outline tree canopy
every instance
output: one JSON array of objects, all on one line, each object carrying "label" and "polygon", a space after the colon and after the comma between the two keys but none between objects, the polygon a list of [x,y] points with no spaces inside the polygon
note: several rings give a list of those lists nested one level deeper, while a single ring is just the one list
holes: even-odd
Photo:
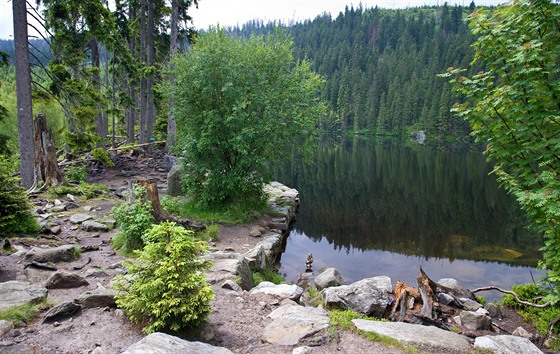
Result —
[{"label": "tree canopy", "polygon": [[169,90],[175,101],[175,112],[179,150],[186,158],[186,189],[200,201],[207,204],[229,203],[240,198],[246,199],[259,198],[262,194],[262,184],[269,178],[268,163],[284,154],[287,148],[302,146],[317,126],[317,121],[324,112],[324,106],[320,103],[318,92],[323,82],[321,78],[311,70],[308,62],[294,60],[292,41],[286,34],[278,31],[265,37],[253,36],[247,40],[227,35],[223,29],[215,28],[199,37],[189,52],[176,58],[171,74],[175,79],[175,85]]},{"label": "tree canopy", "polygon": [[446,76],[458,75],[454,80],[456,91],[465,96],[463,102],[456,105],[453,110],[469,121],[477,140],[487,143],[486,155],[495,162],[494,171],[505,188],[516,196],[538,230],[544,232],[546,239],[541,267],[548,269],[548,281],[557,286],[556,301],[560,300],[560,229],[558,225],[560,218],[560,9],[556,0],[536,0],[520,1],[516,0],[491,12],[483,9],[476,9],[471,16],[471,31],[476,35],[474,65],[481,62],[486,69],[468,77],[460,75],[462,69],[450,69]]}]

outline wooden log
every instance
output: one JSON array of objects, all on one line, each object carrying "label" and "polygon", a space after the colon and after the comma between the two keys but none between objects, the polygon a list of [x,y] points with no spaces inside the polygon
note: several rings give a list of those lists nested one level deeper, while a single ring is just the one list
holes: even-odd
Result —
[{"label": "wooden log", "polygon": [[23,267],[25,268],[30,267],[47,270],[54,271],[58,270],[57,268],[46,263],[36,262],[38,261],[33,261],[29,263],[28,263]]},{"label": "wooden log", "polygon": [[164,144],[168,141],[164,140],[162,141],[158,141],[140,144],[132,145],[121,146],[108,149],[106,150],[109,151],[114,151],[126,149],[134,149],[140,147],[149,146],[159,144]]},{"label": "wooden log", "polygon": [[157,222],[168,221],[174,222],[190,230],[201,231],[206,229],[206,225],[200,222],[186,218],[178,218],[174,216],[167,215],[161,206],[159,198],[159,194],[156,183],[146,180],[140,180],[135,182],[142,186],[146,189],[146,193],[145,197],[152,205],[152,214]]},{"label": "wooden log", "polygon": [[[409,286],[405,283],[398,280],[393,293],[394,300],[389,314],[389,318],[394,320],[403,321],[407,311],[408,303],[408,298],[413,298],[418,301],[421,297],[418,289]],[[398,315],[396,314],[398,309]]]}]

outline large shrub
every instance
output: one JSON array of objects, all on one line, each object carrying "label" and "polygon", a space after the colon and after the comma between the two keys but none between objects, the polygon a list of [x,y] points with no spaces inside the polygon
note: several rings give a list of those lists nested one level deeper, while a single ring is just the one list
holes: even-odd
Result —
[{"label": "large shrub", "polygon": [[125,261],[125,265],[128,269],[128,278],[120,276],[115,283],[115,287],[121,291],[116,296],[117,305],[125,310],[130,319],[135,323],[147,324],[143,331],[150,333],[164,329],[176,331],[183,328],[193,327],[204,321],[211,310],[210,301],[214,299],[214,293],[212,287],[207,283],[203,272],[211,266],[211,262],[198,256],[205,251],[207,246],[205,242],[193,240],[193,231],[189,231],[171,222],[165,222],[159,225],[155,225],[145,234],[144,238],[146,245],[142,251],[134,251],[138,258]]},{"label": "large shrub", "polygon": [[15,177],[11,175],[12,171],[9,162],[6,157],[0,155],[0,236],[8,236],[19,233],[33,233],[38,232],[39,227],[32,215],[25,190],[19,183],[19,178]]},{"label": "large shrub", "polygon": [[178,152],[186,157],[185,189],[198,201],[207,205],[219,205],[233,203],[238,200],[259,199],[263,196],[262,184],[270,179],[270,162],[283,156],[287,149],[305,146],[305,142],[311,136],[324,109],[318,98],[318,91],[322,82],[321,78],[310,70],[309,62],[297,62],[294,58],[291,38],[279,32],[267,37],[254,36],[249,39],[230,36],[218,28],[200,36],[189,51],[175,60],[170,75],[176,80],[169,93],[175,99],[174,114],[177,124]]}]

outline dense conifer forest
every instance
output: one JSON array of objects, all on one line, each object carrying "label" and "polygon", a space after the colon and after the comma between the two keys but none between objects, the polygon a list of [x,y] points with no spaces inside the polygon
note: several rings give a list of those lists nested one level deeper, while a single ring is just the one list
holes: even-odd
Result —
[{"label": "dense conifer forest", "polygon": [[[468,124],[450,113],[450,109],[455,101],[449,83],[436,75],[446,71],[450,67],[467,67],[472,58],[471,45],[474,39],[464,19],[476,7],[473,2],[469,7],[453,6],[428,7],[404,9],[378,9],[348,8],[334,19],[327,13],[314,19],[284,27],[294,38],[296,52],[300,59],[306,58],[311,61],[314,69],[327,80],[322,95],[332,109],[332,113],[322,120],[322,129],[347,133],[404,136],[412,131],[424,130],[429,138],[440,139],[464,138],[469,132]],[[263,34],[274,30],[275,25],[254,21],[231,31],[240,35]]]}]

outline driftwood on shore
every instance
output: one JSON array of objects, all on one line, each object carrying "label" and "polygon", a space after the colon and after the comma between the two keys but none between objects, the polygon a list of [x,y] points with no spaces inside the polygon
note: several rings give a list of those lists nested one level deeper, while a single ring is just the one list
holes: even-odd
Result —
[{"label": "driftwood on shore", "polygon": [[152,182],[148,180],[139,180],[135,182],[142,186],[146,189],[146,193],[145,197],[152,205],[152,214],[155,219],[159,222],[166,221],[171,221],[176,223],[190,230],[199,231],[206,229],[206,225],[200,222],[191,219],[185,218],[180,218],[170,215],[165,212],[161,206],[159,198],[159,194],[158,189],[156,183]]}]

